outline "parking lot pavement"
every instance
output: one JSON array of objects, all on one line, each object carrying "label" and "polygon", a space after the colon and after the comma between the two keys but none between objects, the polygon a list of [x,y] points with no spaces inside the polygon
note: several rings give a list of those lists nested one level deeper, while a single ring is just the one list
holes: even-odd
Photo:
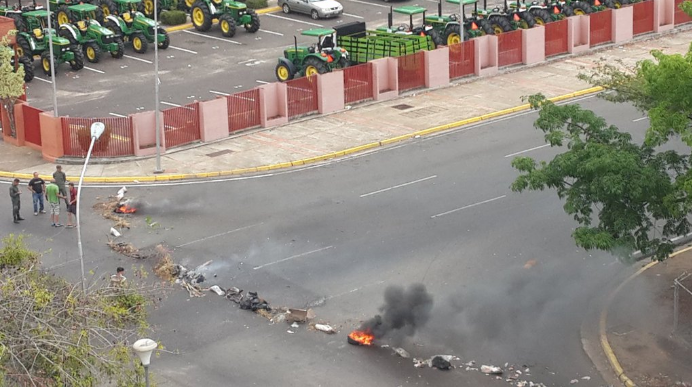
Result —
[{"label": "parking lot pavement", "polygon": [[[298,43],[312,43],[314,38],[300,36],[302,30],[319,27],[331,27],[343,23],[355,21],[365,21],[370,29],[386,24],[390,4],[379,0],[341,0],[344,5],[345,14],[337,18],[314,20],[308,15],[277,12],[260,15],[261,29],[255,33],[247,33],[241,27],[233,38],[224,38],[216,25],[207,33],[189,29],[170,33],[171,43],[169,49],[159,51],[159,69],[161,109],[183,105],[198,100],[207,100],[255,87],[261,84],[275,81],[274,70],[277,58],[281,56],[284,48],[293,44],[293,36],[298,36]],[[130,45],[126,44],[125,56],[120,60],[104,55],[99,63],[87,63],[83,70],[75,72],[66,63],[56,67],[56,84],[59,115],[88,117],[119,116],[154,109],[154,55],[153,44],[145,54],[135,54]],[[52,109],[52,88],[50,77],[43,74],[38,60],[35,60],[37,78],[28,85],[27,93],[30,105],[46,110]],[[430,14],[438,12],[435,0],[420,0],[415,4],[427,7]],[[456,6],[444,3],[444,13],[456,12]],[[404,16],[394,18],[395,25],[408,21]],[[410,2],[399,2],[390,6],[415,5]]]}]

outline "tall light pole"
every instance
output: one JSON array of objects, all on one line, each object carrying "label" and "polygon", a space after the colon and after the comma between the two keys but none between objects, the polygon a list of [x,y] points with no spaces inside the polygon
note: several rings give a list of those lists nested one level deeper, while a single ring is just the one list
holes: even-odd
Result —
[{"label": "tall light pole", "polygon": [[156,147],[156,165],[154,173],[162,173],[163,169],[161,167],[160,142],[160,138],[159,109],[159,85],[160,83],[158,71],[158,32],[159,27],[158,18],[158,0],[153,0],[154,8],[155,34],[154,50],[155,56],[154,60],[155,74],[155,125]]},{"label": "tall light pole", "polygon": [[81,229],[80,216],[81,212],[79,208],[81,201],[81,192],[82,184],[85,173],[93,148],[95,141],[98,140],[105,130],[105,125],[101,122],[93,122],[90,128],[91,141],[78,184],[77,194],[76,213],[77,232],[78,240],[78,247],[81,270],[82,288],[85,296],[87,292],[82,244],[81,235]]},{"label": "tall light pole", "polygon": [[151,357],[152,353],[156,348],[158,346],[156,342],[150,339],[141,339],[136,341],[133,345],[134,350],[140,358],[140,359],[145,371],[145,386],[149,387],[149,378],[148,371]]},{"label": "tall light pole", "polygon": [[59,117],[58,111],[57,98],[56,84],[55,73],[55,65],[53,45],[52,32],[52,27],[50,5],[50,1],[46,1],[47,9],[48,17],[47,15],[48,27],[49,49],[50,60],[51,78],[53,93],[53,111],[54,117]]}]

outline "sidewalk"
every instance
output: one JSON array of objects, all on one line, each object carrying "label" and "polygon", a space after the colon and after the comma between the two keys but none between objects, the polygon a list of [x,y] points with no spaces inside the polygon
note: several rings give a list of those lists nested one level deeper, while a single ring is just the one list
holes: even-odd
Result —
[{"label": "sidewalk", "polygon": [[[654,49],[662,49],[669,53],[685,53],[692,38],[692,30],[648,40],[615,47],[588,55],[565,58],[538,66],[505,73],[491,78],[483,78],[441,89],[413,94],[392,101],[365,104],[326,116],[313,116],[278,127],[252,131],[215,142],[170,151],[162,156],[161,163],[164,174],[154,175],[155,157],[105,164],[100,160],[92,160],[87,171],[88,181],[146,181],[218,176],[253,172],[313,162],[382,145],[409,138],[421,131],[437,126],[444,126],[432,130],[444,130],[465,123],[473,122],[483,115],[488,119],[522,105],[521,97],[540,92],[549,97],[556,97],[587,89],[589,85],[575,78],[577,74],[592,66],[600,58],[633,64],[642,59],[650,58],[649,52]],[[43,161],[39,153],[28,148],[17,148],[0,142],[0,172],[0,177],[9,178],[14,173],[25,179],[35,170],[44,175],[52,175],[54,164]],[[64,169],[71,179],[78,177],[82,165],[67,165]]]}]

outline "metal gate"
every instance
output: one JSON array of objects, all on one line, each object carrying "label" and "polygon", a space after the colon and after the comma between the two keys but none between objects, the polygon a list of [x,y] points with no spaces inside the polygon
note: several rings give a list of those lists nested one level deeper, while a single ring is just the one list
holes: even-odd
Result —
[{"label": "metal gate", "polygon": [[287,86],[288,112],[288,119],[316,112],[318,110],[317,87],[317,76],[312,76],[310,77],[304,77],[286,82]]},{"label": "metal gate", "polygon": [[260,114],[260,106],[259,89],[254,89],[227,96],[227,100],[229,125],[229,132],[233,132],[239,130],[261,125]]},{"label": "metal gate", "polygon": [[184,106],[176,107],[162,111],[164,124],[164,134],[166,147],[170,148],[190,143],[200,139],[199,112],[199,103],[195,102]]},{"label": "metal gate", "polygon": [[29,142],[38,146],[42,145],[41,139],[40,120],[39,116],[43,111],[39,109],[33,107],[26,104],[22,104],[22,110],[24,119],[25,141]]}]

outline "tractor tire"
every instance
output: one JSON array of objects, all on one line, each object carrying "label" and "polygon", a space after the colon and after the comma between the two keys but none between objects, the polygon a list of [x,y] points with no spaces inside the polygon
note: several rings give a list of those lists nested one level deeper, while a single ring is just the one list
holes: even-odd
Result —
[{"label": "tractor tire", "polygon": [[260,28],[260,20],[258,14],[254,11],[256,10],[248,10],[247,13],[251,17],[251,21],[249,24],[245,24],[244,27],[248,33],[253,33],[257,32]]},{"label": "tractor tire", "polygon": [[477,23],[481,31],[486,35],[492,35],[494,34],[494,30],[488,20],[479,20]]},{"label": "tractor tire", "polygon": [[327,64],[323,61],[315,57],[307,57],[304,62],[304,74],[308,77],[329,72],[329,68]]},{"label": "tractor tire", "polygon": [[41,66],[45,75],[50,76],[51,74],[51,68],[53,65],[55,61],[51,60],[50,53],[49,51],[44,51],[41,55]]},{"label": "tractor tire", "polygon": [[561,14],[562,14],[566,17],[574,16],[574,11],[572,7],[568,5],[564,5],[563,7],[562,5]]},{"label": "tractor tire", "polygon": [[105,20],[105,16],[106,17],[112,14],[116,14],[118,13],[118,9],[116,5],[113,1],[114,0],[93,0],[91,3],[100,7],[102,12],[102,20]]},{"label": "tractor tire", "polygon": [[632,2],[629,0],[614,0],[615,4],[615,5],[617,9],[622,8],[622,6],[630,4]]},{"label": "tractor tire", "polygon": [[534,18],[536,24],[540,25],[544,25],[553,21],[551,14],[546,10],[544,9],[537,8],[529,11]]},{"label": "tractor tire", "polygon": [[187,11],[185,12],[190,11],[195,2],[195,0],[178,0],[178,9],[180,10]]},{"label": "tractor tire", "polygon": [[283,63],[279,63],[276,67],[275,72],[275,74],[277,78],[280,82],[283,82],[288,81],[293,79],[295,75],[291,70],[291,69],[284,64]]},{"label": "tractor tire", "polygon": [[122,40],[124,40],[124,36],[122,31],[119,25],[113,21],[109,20],[105,23],[104,27],[108,29],[114,33],[115,35],[119,35],[120,36]]},{"label": "tractor tire", "polygon": [[160,16],[162,11],[162,7],[161,0],[143,0],[139,5],[138,10],[146,16],[147,18],[154,19],[154,1],[156,1],[156,10],[158,15],[155,16]]},{"label": "tractor tire", "polygon": [[582,15],[589,14],[593,13],[593,9],[589,3],[581,1],[578,1],[571,3],[572,10],[574,15]]},{"label": "tractor tire", "polygon": [[24,57],[20,57],[19,60],[20,65],[23,67],[25,73],[24,77],[24,81],[26,82],[30,82],[33,80],[34,76],[34,69],[33,62],[28,59],[29,58]]},{"label": "tractor tire", "polygon": [[209,9],[206,3],[201,0],[197,0],[193,5],[190,11],[191,20],[193,25],[197,30],[202,32],[207,31],[211,28],[212,22],[212,17]]},{"label": "tractor tire", "polygon": [[351,62],[344,57],[341,57],[337,63],[337,68],[343,69],[349,67]]},{"label": "tractor tire", "polygon": [[229,38],[234,36],[236,31],[236,24],[234,18],[229,14],[223,14],[219,19],[219,26],[224,37],[229,37]]},{"label": "tractor tire", "polygon": [[15,27],[16,30],[22,32],[26,32],[27,28],[21,16],[17,14],[8,14],[9,18],[13,19]]},{"label": "tractor tire", "polygon": [[463,35],[463,36],[464,41],[468,41],[472,38],[471,37],[468,31],[464,30]]},{"label": "tractor tire", "polygon": [[441,35],[439,34],[437,30],[433,29],[432,29],[428,31],[427,30],[426,35],[430,36],[435,46],[435,47],[439,47],[443,45],[445,45],[445,41]]},{"label": "tractor tire", "polygon": [[30,44],[26,37],[22,35],[16,35],[16,52],[19,57],[26,57],[28,60],[33,61],[32,49]]},{"label": "tractor tire", "polygon": [[535,20],[532,14],[528,12],[524,12],[520,15],[520,19],[517,24],[520,29],[528,29],[533,28],[536,24]]},{"label": "tractor tire", "polygon": [[57,24],[56,28],[64,24],[66,24],[70,23],[72,19],[70,9],[69,11],[68,6],[63,4],[64,5],[60,5],[57,9],[57,11],[55,14],[55,20]]},{"label": "tractor tire", "polygon": [[77,71],[81,70],[84,66],[84,56],[82,52],[79,48],[78,46],[72,46],[71,48],[74,53],[75,57],[74,60],[69,62],[70,66],[73,70]]},{"label": "tractor tire", "polygon": [[101,56],[101,50],[99,46],[94,42],[88,42],[82,46],[84,57],[91,63],[99,63]]},{"label": "tractor tire", "polygon": [[135,52],[141,54],[146,53],[146,52],[148,48],[148,42],[145,37],[143,33],[139,32],[136,32],[131,35],[131,38],[132,46]]},{"label": "tractor tire", "polygon": [[[462,42],[462,37],[461,26],[457,24],[449,24],[445,30],[445,35],[444,39],[447,46],[452,46],[450,45],[458,44]],[[464,31],[464,34],[467,35],[467,31]],[[468,40],[465,38],[464,36],[464,40]]]},{"label": "tractor tire", "polygon": [[122,58],[124,55],[124,48],[125,46],[123,41],[122,38],[115,39],[115,43],[117,43],[118,49],[115,51],[111,51],[110,53],[113,58],[118,59]]},{"label": "tractor tire", "polygon": [[60,28],[58,31],[58,36],[59,36],[66,39],[70,42],[70,45],[76,45],[80,43],[74,38],[74,37],[70,31],[66,28]]},{"label": "tractor tire", "polygon": [[164,49],[164,50],[168,48],[170,44],[170,38],[167,32],[164,28],[160,27],[158,27],[157,32],[164,35],[164,40],[161,42],[156,41],[159,49]]},{"label": "tractor tire", "polygon": [[493,34],[498,35],[502,33],[512,31],[512,26],[510,22],[506,17],[494,15],[489,17],[488,21],[493,31]]}]

